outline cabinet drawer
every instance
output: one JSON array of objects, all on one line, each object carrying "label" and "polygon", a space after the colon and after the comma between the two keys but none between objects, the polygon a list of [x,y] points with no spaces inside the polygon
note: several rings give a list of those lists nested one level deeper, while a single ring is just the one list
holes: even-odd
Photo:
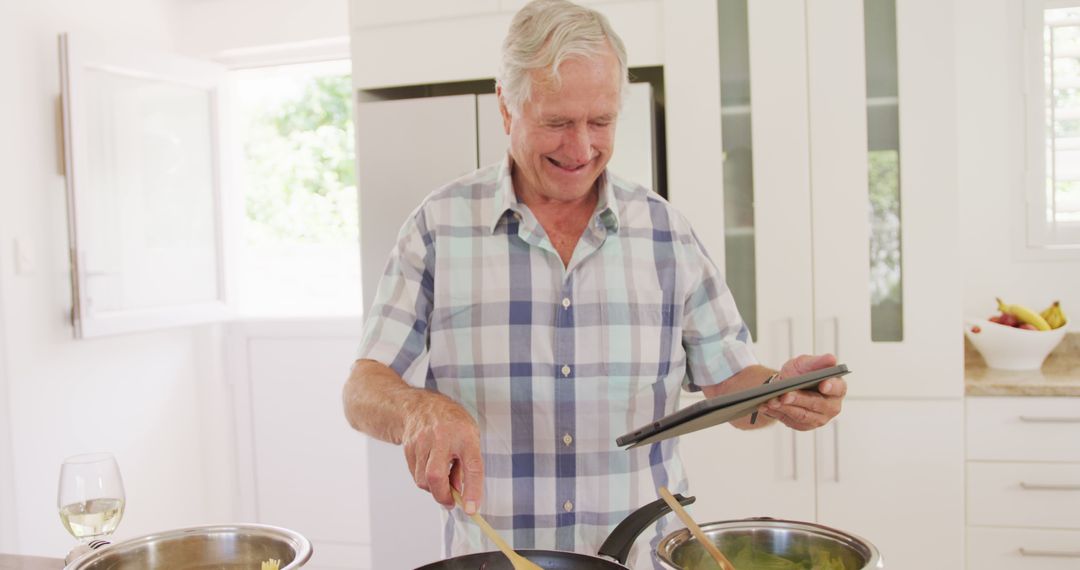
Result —
[{"label": "cabinet drawer", "polygon": [[966,399],[967,460],[1028,461],[1080,461],[1080,398],[1015,398],[974,397]]},{"label": "cabinet drawer", "polygon": [[971,570],[1075,570],[1080,567],[1080,531],[1063,531],[1011,529],[968,528],[967,568]]},{"label": "cabinet drawer", "polygon": [[1080,529],[1080,464],[989,463],[969,462],[967,466],[968,472],[968,525],[975,525],[1075,529]]}]

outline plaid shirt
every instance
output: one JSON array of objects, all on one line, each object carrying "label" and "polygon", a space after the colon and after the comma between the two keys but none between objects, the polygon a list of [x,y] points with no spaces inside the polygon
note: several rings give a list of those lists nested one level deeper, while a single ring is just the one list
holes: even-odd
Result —
[{"label": "plaid shirt", "polygon": [[[383,362],[414,385],[436,390],[460,403],[478,422],[486,476],[480,514],[516,548],[542,548],[595,554],[611,529],[636,508],[658,498],[657,486],[686,493],[687,485],[675,438],[627,451],[617,447],[614,438],[676,410],[680,388],[692,390],[722,381],[754,362],[749,335],[718,269],[707,256],[685,219],[657,194],[605,173],[594,216],[581,237],[566,267],[535,217],[513,192],[509,158],[451,183],[429,195],[405,223],[389,260],[364,331],[359,357]],[[458,508],[449,513],[444,533],[448,556],[495,549]],[[664,517],[649,538],[655,547],[667,522]]]}]

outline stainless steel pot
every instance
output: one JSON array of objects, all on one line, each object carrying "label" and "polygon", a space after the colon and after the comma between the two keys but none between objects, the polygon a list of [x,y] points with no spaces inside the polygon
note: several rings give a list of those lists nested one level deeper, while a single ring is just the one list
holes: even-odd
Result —
[{"label": "stainless steel pot", "polygon": [[[748,519],[714,522],[700,525],[704,533],[732,562],[738,568],[773,567],[783,559],[792,563],[792,568],[806,569],[849,570],[882,569],[884,565],[880,554],[875,546],[863,538],[825,526],[811,523],[767,518]],[[666,535],[657,546],[657,554],[665,568],[676,570],[699,570],[716,569],[716,564],[708,553],[686,528]],[[753,563],[740,565],[740,560],[753,560]],[[775,565],[764,566],[770,562]]]},{"label": "stainless steel pot", "polygon": [[312,556],[312,548],[309,540],[292,530],[272,526],[252,524],[233,524],[229,525],[208,525],[161,532],[112,544],[90,552],[71,562],[64,570],[258,570],[262,562],[272,559],[280,560],[280,570],[290,570],[302,567]]}]

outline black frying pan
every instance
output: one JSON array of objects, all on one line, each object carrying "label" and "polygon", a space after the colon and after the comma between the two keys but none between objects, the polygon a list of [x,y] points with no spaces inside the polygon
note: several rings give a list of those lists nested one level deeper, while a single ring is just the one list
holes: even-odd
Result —
[{"label": "black frying pan", "polygon": [[[671,510],[663,499],[659,499],[634,511],[615,528],[602,545],[597,556],[552,550],[532,550],[524,549],[515,551],[546,570],[628,570],[624,564],[638,535]],[[512,570],[512,564],[501,551],[492,551],[459,556],[421,566],[415,570]],[[681,505],[688,505],[696,501],[695,497],[687,497],[677,494],[675,498]]]}]

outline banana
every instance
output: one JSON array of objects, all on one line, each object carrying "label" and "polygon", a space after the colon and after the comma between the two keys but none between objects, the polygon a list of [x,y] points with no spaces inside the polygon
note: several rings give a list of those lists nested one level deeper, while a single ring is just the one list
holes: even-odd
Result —
[{"label": "banana", "polygon": [[997,299],[999,310],[1005,313],[1010,313],[1017,317],[1022,322],[1027,323],[1033,326],[1038,330],[1043,331],[1051,330],[1050,326],[1044,318],[1038,313],[1026,307],[1017,304],[1007,305],[999,298]]},{"label": "banana", "polygon": [[1040,314],[1052,329],[1056,329],[1064,326],[1067,321],[1067,318],[1061,309],[1059,301],[1055,301],[1051,306],[1046,309]]}]

